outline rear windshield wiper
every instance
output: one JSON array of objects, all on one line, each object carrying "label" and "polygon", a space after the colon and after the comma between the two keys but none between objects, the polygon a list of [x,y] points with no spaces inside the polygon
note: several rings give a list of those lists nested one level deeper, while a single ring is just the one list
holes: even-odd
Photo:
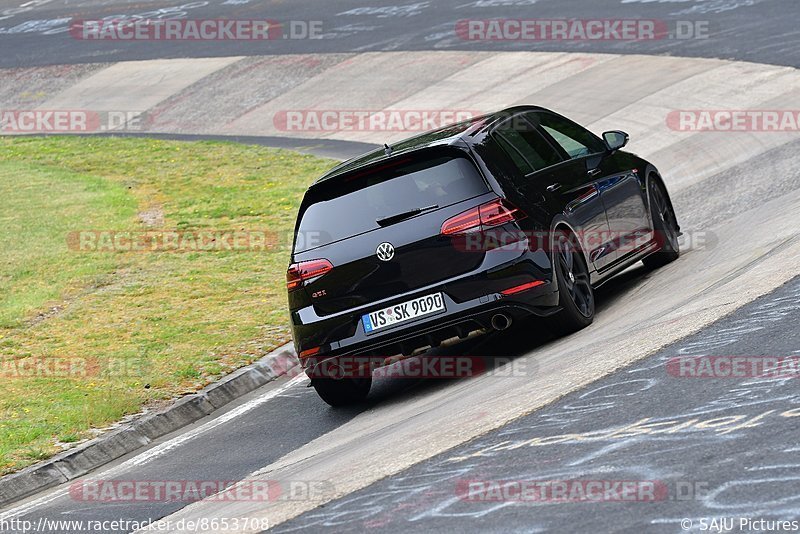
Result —
[{"label": "rear windshield wiper", "polygon": [[425,212],[438,209],[439,205],[433,205],[427,207],[417,208],[391,216],[377,219],[376,221],[379,226],[384,227],[392,225]]}]

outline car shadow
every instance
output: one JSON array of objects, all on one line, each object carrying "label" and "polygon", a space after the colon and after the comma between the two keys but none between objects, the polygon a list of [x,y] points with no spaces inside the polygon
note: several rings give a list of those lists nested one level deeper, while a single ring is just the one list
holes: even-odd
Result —
[{"label": "car shadow", "polygon": [[[362,405],[367,407],[388,406],[407,401],[409,397],[417,397],[443,390],[495,370],[501,370],[506,366],[512,365],[515,359],[545,347],[563,337],[547,320],[533,317],[513,324],[511,328],[502,332],[493,332],[449,346],[432,349],[421,355],[410,358],[399,364],[394,364],[396,371],[387,369],[381,377],[374,377],[372,389],[368,398]],[[619,300],[623,299],[657,272],[638,264],[615,276],[596,290],[596,313],[601,314]],[[420,369],[426,359],[444,358],[452,359],[466,359],[475,373],[457,373],[453,376],[441,376],[421,378],[405,376],[401,365],[410,365],[412,369]]]},{"label": "car shadow", "polygon": [[612,277],[604,284],[595,290],[596,306],[596,313],[601,314],[619,300],[623,299],[632,294],[636,288],[642,285],[658,272],[646,267],[641,262]]}]

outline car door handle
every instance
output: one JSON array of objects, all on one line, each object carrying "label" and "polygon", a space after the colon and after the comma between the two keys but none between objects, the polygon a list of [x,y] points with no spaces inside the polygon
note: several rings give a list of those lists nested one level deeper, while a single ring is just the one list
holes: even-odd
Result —
[{"label": "car door handle", "polygon": [[599,168],[595,168],[588,171],[587,170],[587,175],[592,177],[596,176],[601,173],[601,170]]},{"label": "car door handle", "polygon": [[561,189],[563,186],[559,183],[555,183],[546,187],[547,192],[555,192]]}]

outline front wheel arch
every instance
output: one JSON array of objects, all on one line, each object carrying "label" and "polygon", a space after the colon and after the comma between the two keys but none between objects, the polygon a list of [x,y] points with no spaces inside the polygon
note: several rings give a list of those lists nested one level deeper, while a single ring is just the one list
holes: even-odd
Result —
[{"label": "front wheel arch", "polygon": [[[656,269],[674,261],[680,256],[680,246],[677,238],[680,234],[680,228],[671,198],[661,177],[655,173],[648,174],[647,185],[648,211],[654,240],[658,246],[657,251],[650,254],[642,260],[647,268]],[[661,209],[665,209],[669,211],[671,221],[669,222],[661,215],[660,222],[656,220],[653,204],[653,189],[658,189],[662,201],[666,203]],[[668,234],[674,237],[674,244]],[[663,225],[670,225],[669,229]]]},{"label": "front wheel arch", "polygon": [[559,232],[563,232],[573,237],[576,241],[582,256],[591,276],[594,272],[593,262],[592,264],[583,245],[578,237],[578,234],[570,224],[564,220],[557,220],[552,224],[552,228],[549,242],[551,266],[553,270],[553,277],[557,276],[555,265],[555,256],[556,246],[555,239],[559,234]]},{"label": "front wheel arch", "polygon": [[[559,301],[560,311],[548,319],[554,329],[563,334],[571,333],[589,326],[594,321],[595,307],[595,301],[592,283],[591,266],[586,257],[586,253],[576,234],[569,225],[556,224],[554,230],[551,241],[553,269],[553,274],[559,293]],[[588,308],[588,315],[580,309],[579,304],[574,301],[574,297],[570,296],[568,283],[560,275],[560,260],[556,251],[555,241],[560,235],[564,235],[573,245],[574,253],[579,253],[575,259],[579,262],[582,258],[585,269],[585,283],[588,284],[587,295],[588,301],[584,299]],[[571,283],[577,288],[581,275],[572,278],[572,270],[570,270]]]},{"label": "front wheel arch", "polygon": [[654,181],[658,183],[666,197],[666,200],[673,214],[675,214],[676,229],[680,232],[680,227],[670,194],[663,179],[655,168],[649,166],[645,175],[646,177],[644,185],[644,194],[650,220],[651,229],[654,229],[654,222],[652,219],[652,211],[650,191],[652,182]]}]

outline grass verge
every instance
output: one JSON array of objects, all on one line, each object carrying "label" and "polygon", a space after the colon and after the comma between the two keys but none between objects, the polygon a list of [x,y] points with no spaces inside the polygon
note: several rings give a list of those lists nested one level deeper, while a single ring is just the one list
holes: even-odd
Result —
[{"label": "grass verge", "polygon": [[[174,142],[145,139],[56,137],[40,138],[0,138],[0,244],[0,446],[0,474],[6,474],[47,457],[144,407],[196,390],[224,374],[256,360],[289,339],[285,307],[285,270],[289,254],[287,245],[300,199],[309,183],[336,162],[269,148],[214,142]],[[75,235],[128,235],[109,232],[182,232],[186,235],[209,230],[244,230],[273,236],[272,246],[246,251],[195,251],[185,242],[181,252],[101,251],[76,250]]]}]

